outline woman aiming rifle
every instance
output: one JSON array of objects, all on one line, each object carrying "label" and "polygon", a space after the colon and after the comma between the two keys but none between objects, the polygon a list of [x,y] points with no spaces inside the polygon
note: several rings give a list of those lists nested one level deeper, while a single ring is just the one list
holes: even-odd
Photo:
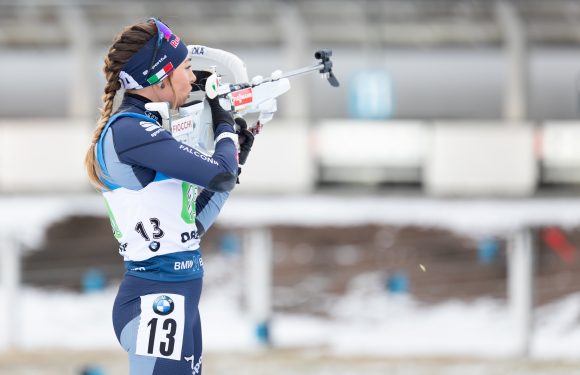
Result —
[{"label": "woman aiming rifle", "polygon": [[[211,158],[178,142],[160,126],[161,118],[159,113],[146,110],[145,104],[149,102],[169,102],[174,109],[186,102],[196,80],[185,44],[165,25],[155,18],[126,27],[115,39],[106,56],[103,69],[106,79],[101,117],[96,127],[85,162],[90,180],[103,193],[115,237],[119,242],[119,252],[123,257],[126,270],[113,307],[113,322],[116,335],[121,345],[129,353],[130,375],[163,374],[201,374],[202,360],[201,326],[198,305],[202,287],[203,264],[199,240],[212,224],[236,183],[239,156],[245,159],[250,147],[244,147],[246,155],[237,155],[238,139],[231,114],[223,109],[216,98],[210,101],[215,139],[215,151]],[[113,99],[120,89],[126,90],[120,107],[113,111]],[[251,134],[246,132],[241,142],[251,146]]]}]

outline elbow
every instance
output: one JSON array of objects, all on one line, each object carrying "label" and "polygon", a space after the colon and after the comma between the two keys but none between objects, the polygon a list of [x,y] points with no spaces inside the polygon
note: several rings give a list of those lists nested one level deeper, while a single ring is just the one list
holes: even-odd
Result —
[{"label": "elbow", "polygon": [[206,230],[200,220],[196,218],[195,223],[197,228],[197,232],[199,237],[203,236],[205,234]]},{"label": "elbow", "polygon": [[212,191],[220,193],[223,192],[229,192],[233,190],[236,184],[237,177],[235,174],[227,173],[220,173],[213,178],[208,185],[207,188]]}]

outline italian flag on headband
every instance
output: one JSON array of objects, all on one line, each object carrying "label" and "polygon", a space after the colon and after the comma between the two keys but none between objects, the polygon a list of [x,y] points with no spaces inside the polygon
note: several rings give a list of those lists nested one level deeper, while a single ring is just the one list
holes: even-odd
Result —
[{"label": "italian flag on headband", "polygon": [[158,82],[173,70],[174,68],[171,62],[167,64],[160,70],[155,74],[151,76],[147,79],[147,82],[151,85],[155,84]]}]

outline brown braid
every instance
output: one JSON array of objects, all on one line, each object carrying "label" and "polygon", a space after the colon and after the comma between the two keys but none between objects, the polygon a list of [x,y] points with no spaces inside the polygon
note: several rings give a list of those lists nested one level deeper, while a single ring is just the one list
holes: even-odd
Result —
[{"label": "brown braid", "polygon": [[127,27],[119,34],[115,38],[104,60],[103,71],[107,81],[102,98],[103,106],[101,109],[101,117],[93,133],[91,144],[85,156],[85,165],[90,182],[97,188],[107,190],[107,188],[102,181],[104,174],[100,167],[96,157],[95,151],[96,145],[106,124],[113,113],[113,104],[116,93],[121,87],[119,76],[121,70],[125,63],[149,40],[158,33],[154,22],[147,21],[138,23]]}]

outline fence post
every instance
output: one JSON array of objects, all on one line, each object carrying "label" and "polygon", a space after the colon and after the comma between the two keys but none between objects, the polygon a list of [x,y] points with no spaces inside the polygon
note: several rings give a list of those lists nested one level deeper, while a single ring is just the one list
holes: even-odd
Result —
[{"label": "fence post", "polygon": [[21,262],[19,248],[18,244],[12,236],[8,233],[0,231],[0,300],[3,301],[3,307],[0,311],[0,351],[13,348],[17,345],[19,321],[18,320],[20,297],[18,291],[20,284]]},{"label": "fence post", "polygon": [[496,4],[496,17],[503,36],[507,57],[507,66],[504,91],[504,106],[503,110],[505,119],[514,122],[525,120],[527,117],[527,106],[528,76],[526,34],[525,26],[516,8],[511,2],[505,1],[498,1]]},{"label": "fence post", "polygon": [[513,234],[509,242],[508,255],[508,301],[515,334],[515,356],[526,358],[530,355],[530,341],[532,333],[533,289],[534,249],[534,245],[532,229],[528,228],[523,228]]},{"label": "fence post", "polygon": [[270,230],[265,228],[254,228],[246,232],[244,242],[246,291],[245,294],[248,312],[254,325],[255,333],[258,343],[262,346],[267,346],[271,345],[270,334],[272,279],[272,238]]}]

